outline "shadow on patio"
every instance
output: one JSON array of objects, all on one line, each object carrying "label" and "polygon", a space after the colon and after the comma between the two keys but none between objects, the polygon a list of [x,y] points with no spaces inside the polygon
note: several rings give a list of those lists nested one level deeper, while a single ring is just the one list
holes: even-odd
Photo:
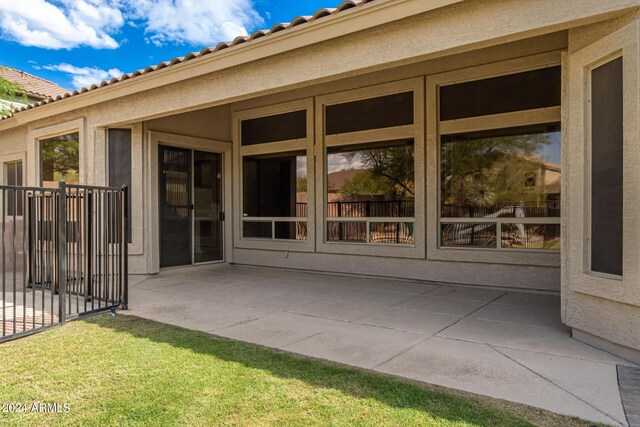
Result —
[{"label": "shadow on patio", "polygon": [[564,414],[609,424],[625,424],[616,375],[616,364],[625,362],[611,355],[573,340],[560,321],[560,304],[558,296],[456,286],[353,277],[335,276],[269,269],[218,265],[166,271],[133,286],[130,295],[131,314],[167,323],[309,356],[374,370],[428,383],[525,404]]}]

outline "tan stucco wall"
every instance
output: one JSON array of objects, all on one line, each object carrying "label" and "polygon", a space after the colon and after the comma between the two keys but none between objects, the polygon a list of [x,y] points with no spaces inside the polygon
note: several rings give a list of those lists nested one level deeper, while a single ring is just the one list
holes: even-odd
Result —
[{"label": "tan stucco wall", "polygon": [[[570,31],[566,72],[567,84],[564,121],[565,133],[563,163],[563,211],[566,219],[563,223],[563,257],[562,294],[564,322],[573,329],[576,338],[616,353],[640,364],[640,229],[637,221],[640,204],[640,173],[637,160],[640,154],[640,134],[638,121],[640,100],[639,70],[640,18],[636,13],[623,18]],[[590,173],[589,150],[588,86],[584,86],[589,66],[616,55],[621,49],[624,62],[624,187],[624,234],[623,277],[613,277],[589,272],[588,235],[588,178]]]},{"label": "tan stucco wall", "polygon": [[152,120],[145,122],[145,126],[146,130],[150,130],[170,133],[179,135],[183,135],[222,141],[231,141],[231,110],[228,104],[224,106],[214,107]]}]

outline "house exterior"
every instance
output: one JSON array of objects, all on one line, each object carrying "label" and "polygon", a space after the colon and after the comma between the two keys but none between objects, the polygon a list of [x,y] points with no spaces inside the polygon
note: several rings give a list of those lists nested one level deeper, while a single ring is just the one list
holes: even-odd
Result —
[{"label": "house exterior", "polygon": [[[185,56],[23,108],[0,122],[0,160],[5,163],[19,159],[27,185],[54,185],[58,179],[97,185],[130,185],[131,202],[130,270],[150,275],[164,268],[211,262],[222,262],[562,293],[562,318],[576,338],[638,362],[640,358],[640,166],[640,0],[361,0],[347,0],[339,6]],[[63,162],[49,153],[57,146],[72,154]]]}]

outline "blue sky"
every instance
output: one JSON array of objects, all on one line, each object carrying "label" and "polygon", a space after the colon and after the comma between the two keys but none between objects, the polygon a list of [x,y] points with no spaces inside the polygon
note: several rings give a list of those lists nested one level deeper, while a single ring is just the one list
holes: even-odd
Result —
[{"label": "blue sky", "polygon": [[335,7],[341,0],[0,0],[0,64],[22,70],[55,82],[67,89],[73,89],[154,64],[231,39],[235,36],[261,29],[267,29],[279,22],[288,22],[298,15],[309,15],[323,7]]}]

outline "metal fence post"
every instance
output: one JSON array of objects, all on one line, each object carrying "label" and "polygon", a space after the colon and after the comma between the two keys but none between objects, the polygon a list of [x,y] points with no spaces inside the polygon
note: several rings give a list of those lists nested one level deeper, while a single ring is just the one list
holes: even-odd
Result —
[{"label": "metal fence post", "polygon": [[[62,179],[59,183],[58,193],[57,220],[58,224],[57,231],[58,238],[57,253],[58,292],[59,304],[59,322],[64,325],[66,318],[66,307],[65,303],[66,299],[67,275],[67,228],[66,195],[66,183]],[[53,298],[53,291],[51,297]]]},{"label": "metal fence post", "polygon": [[129,238],[128,234],[129,226],[128,228],[129,218],[129,198],[128,194],[129,190],[127,186],[123,184],[122,189],[122,219],[121,246],[121,257],[120,261],[121,265],[121,286],[122,298],[121,309],[128,310],[128,244]]}]

